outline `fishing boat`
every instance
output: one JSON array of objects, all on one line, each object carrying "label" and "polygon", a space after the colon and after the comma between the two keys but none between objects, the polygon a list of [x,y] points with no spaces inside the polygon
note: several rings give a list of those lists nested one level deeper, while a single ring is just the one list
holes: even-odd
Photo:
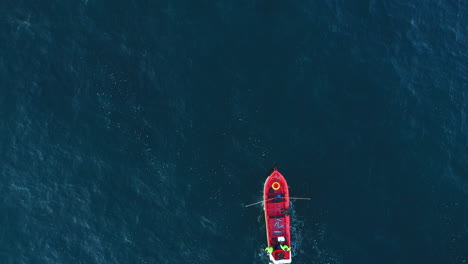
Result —
[{"label": "fishing boat", "polygon": [[264,196],[263,203],[265,215],[267,239],[268,246],[266,250],[269,256],[270,264],[286,264],[292,262],[290,220],[288,212],[290,205],[289,189],[286,180],[282,174],[276,168],[266,180],[264,186]]}]

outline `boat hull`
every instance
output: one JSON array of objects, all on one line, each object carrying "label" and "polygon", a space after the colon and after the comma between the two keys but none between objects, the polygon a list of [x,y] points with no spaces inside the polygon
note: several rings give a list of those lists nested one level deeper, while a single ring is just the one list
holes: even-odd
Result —
[{"label": "boat hull", "polygon": [[277,170],[275,169],[271,175],[266,180],[264,186],[264,197],[263,201],[265,216],[267,239],[268,247],[272,247],[274,251],[269,255],[271,264],[282,264],[291,263],[292,259],[291,251],[281,249],[281,245],[291,247],[290,218],[288,211],[290,207],[289,190],[286,180],[282,174]]}]

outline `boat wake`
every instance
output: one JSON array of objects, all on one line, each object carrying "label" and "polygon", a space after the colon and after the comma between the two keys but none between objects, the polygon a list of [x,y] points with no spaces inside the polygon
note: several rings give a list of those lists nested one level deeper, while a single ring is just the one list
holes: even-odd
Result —
[{"label": "boat wake", "polygon": [[291,223],[290,230],[291,228],[292,246],[292,257],[294,257],[297,255],[302,254],[302,252],[301,247],[303,243],[303,233],[304,221],[298,218],[294,207],[294,203],[291,201],[289,210],[289,214],[291,217]]}]

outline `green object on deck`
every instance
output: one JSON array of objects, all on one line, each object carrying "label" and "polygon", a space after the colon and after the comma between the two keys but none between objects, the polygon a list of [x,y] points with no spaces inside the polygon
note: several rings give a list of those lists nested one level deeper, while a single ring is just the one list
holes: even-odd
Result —
[{"label": "green object on deck", "polygon": [[292,248],[287,245],[282,245],[280,246],[282,250],[286,251],[290,251],[291,249]]},{"label": "green object on deck", "polygon": [[265,251],[270,254],[273,252],[273,247],[269,247],[265,248]]}]

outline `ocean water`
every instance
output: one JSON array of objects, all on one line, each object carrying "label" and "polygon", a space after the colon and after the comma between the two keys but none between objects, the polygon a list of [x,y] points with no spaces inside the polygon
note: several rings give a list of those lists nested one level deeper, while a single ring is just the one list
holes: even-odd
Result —
[{"label": "ocean water", "polygon": [[266,244],[262,206],[243,208],[245,204],[261,200],[264,179],[276,165],[289,182],[291,196],[312,197],[312,201],[293,201],[294,264],[407,263],[468,264],[468,1],[443,1],[361,0],[285,1],[273,0],[205,1],[87,0],[63,1],[2,0],[0,8],[0,263],[76,264],[139,263],[175,264],[190,263],[268,263],[262,251]]}]

